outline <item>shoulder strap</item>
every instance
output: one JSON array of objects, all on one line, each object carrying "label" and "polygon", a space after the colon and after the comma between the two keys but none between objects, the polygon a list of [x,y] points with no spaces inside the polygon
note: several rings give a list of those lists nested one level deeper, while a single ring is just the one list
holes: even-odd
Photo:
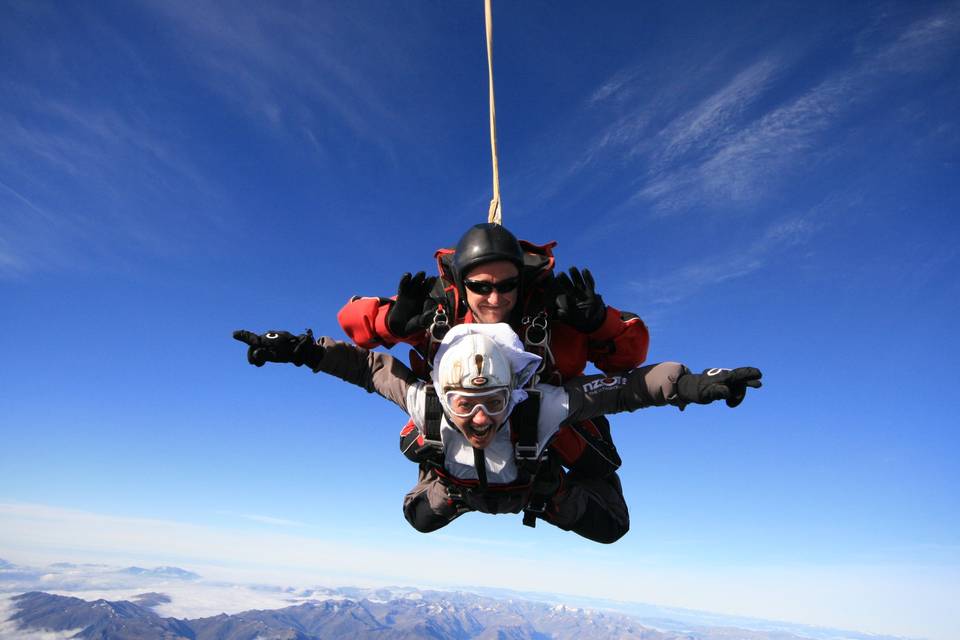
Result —
[{"label": "shoulder strap", "polygon": [[538,456],[538,425],[542,398],[538,389],[527,389],[528,399],[515,407],[510,417],[512,431],[515,436],[515,455],[518,467],[528,473],[531,480],[530,493],[524,509],[523,525],[532,527],[536,526],[536,518],[545,512],[549,501],[558,488],[558,478],[559,470],[547,450]]},{"label": "shoulder strap", "polygon": [[426,385],[425,388],[426,393],[425,398],[425,415],[424,419],[425,429],[425,442],[440,445],[441,439],[440,433],[441,429],[442,408],[435,389],[432,385]]},{"label": "shoulder strap", "polygon": [[527,461],[536,461],[538,445],[538,426],[541,396],[539,391],[534,389],[527,389],[528,398],[515,407],[510,416],[510,422],[514,443],[514,450],[516,459],[522,468]]},{"label": "shoulder strap", "polygon": [[423,440],[415,452],[416,459],[422,463],[443,466],[443,447],[441,437],[442,408],[440,402],[432,385],[427,385],[425,397],[424,427]]}]

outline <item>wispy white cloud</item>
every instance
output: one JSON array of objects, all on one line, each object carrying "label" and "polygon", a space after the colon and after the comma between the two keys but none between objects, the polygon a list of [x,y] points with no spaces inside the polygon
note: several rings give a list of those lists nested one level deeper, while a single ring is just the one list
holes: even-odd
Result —
[{"label": "wispy white cloud", "polygon": [[[536,546],[512,550],[481,548],[460,541],[416,534],[368,545],[324,537],[259,534],[176,522],[107,515],[40,505],[0,503],[0,548],[5,558],[16,562],[25,554],[50,561],[68,559],[148,564],[143,559],[177,565],[198,573],[209,581],[248,583],[381,586],[400,583],[444,587],[468,583],[484,587],[567,593],[803,622],[886,633],[921,634],[947,638],[958,629],[946,614],[958,596],[960,567],[883,564],[680,568],[635,561],[629,549],[594,548],[597,553],[582,557],[566,555],[563,563],[549,562],[556,549],[549,542],[551,532],[543,532]],[[177,605],[162,611],[163,615],[206,615],[205,606],[216,606],[221,593],[199,593],[192,581],[166,580],[160,591],[181,594]],[[94,594],[121,588],[142,589],[144,582],[121,583],[115,570],[81,568],[74,571],[68,592]],[[274,600],[288,601],[310,594],[280,590],[266,593]],[[484,566],[484,572],[462,573],[465,553]],[[774,244],[795,233],[786,226],[768,234]],[[423,584],[421,558],[431,558],[430,584]],[[253,592],[236,597],[236,607],[248,609]],[[51,570],[49,585],[63,587],[63,576]],[[197,599],[193,611],[182,608],[191,597]],[[569,575],[579,576],[576,584],[569,582]]]},{"label": "wispy white cloud", "polygon": [[960,35],[960,6],[955,3],[945,9],[924,17],[909,25],[892,43],[870,56],[869,62],[880,69],[892,69],[902,73],[921,71],[932,65],[944,63],[951,64],[953,59],[943,56],[945,52],[957,50],[957,40]]},{"label": "wispy white cloud", "polygon": [[307,526],[305,523],[287,519],[264,515],[227,512],[219,512],[220,514],[230,516],[237,517],[248,520],[265,524],[288,527],[300,527]]},{"label": "wispy white cloud", "polygon": [[588,106],[595,106],[599,104],[613,100],[622,100],[631,95],[636,91],[636,80],[639,73],[638,69],[622,69],[616,73],[599,86],[587,100]]},{"label": "wispy white cloud", "polygon": [[[276,609],[305,602],[341,598],[316,589],[314,582],[305,582],[296,587],[286,583],[271,585],[219,579],[178,580],[150,575],[131,575],[119,567],[106,565],[47,566],[44,570],[29,568],[25,573],[36,577],[14,581],[7,580],[0,570],[0,592],[13,593],[36,591],[79,598],[88,601],[100,599],[115,601],[125,600],[136,601],[136,596],[145,593],[162,593],[170,598],[169,602],[159,604],[153,608],[159,615],[180,618],[196,618],[227,613],[231,614],[254,609]],[[0,620],[4,619],[4,603],[10,613],[15,605],[4,597],[0,602]],[[0,628],[0,638],[22,636],[4,635],[5,630],[13,630],[12,625]]]},{"label": "wispy white cloud", "polygon": [[[740,619],[722,614],[632,602],[635,584],[653,578],[652,593],[663,594],[682,584],[696,601],[700,601],[704,594],[732,591],[741,596],[753,596],[752,602],[757,601],[756,592],[763,591],[760,602],[777,602],[780,611],[797,611],[790,608],[791,596],[800,591],[812,591],[823,602],[852,591],[860,595],[871,589],[862,583],[853,583],[844,573],[854,568],[889,597],[903,592],[896,582],[912,575],[908,567],[863,565],[855,567],[826,567],[810,571],[799,567],[781,566],[766,568],[724,568],[696,573],[702,584],[698,586],[683,585],[692,576],[667,572],[631,572],[631,585],[620,581],[612,585],[613,597],[563,596],[556,591],[562,584],[549,584],[533,593],[501,587],[480,588],[464,583],[450,587],[457,590],[485,593],[493,597],[563,603],[569,607],[615,611],[673,619],[697,625],[736,627],[796,632],[793,625],[761,620],[747,608]],[[422,594],[407,587],[390,587],[388,597],[378,588],[374,594],[362,589],[347,596],[313,582],[266,581],[250,582],[234,578],[187,581],[165,581],[149,576],[130,576],[117,568],[105,565],[65,566],[49,566],[42,579],[5,591],[36,590],[90,600],[136,600],[137,595],[146,592],[164,593],[171,600],[153,608],[160,616],[191,619],[225,613],[232,614],[253,609],[276,609],[311,601],[369,598],[380,601],[390,598],[423,598]],[[914,635],[922,632],[936,638],[951,638],[957,624],[942,616],[934,616],[917,625],[905,627]],[[939,588],[955,574],[950,571],[914,571],[931,581],[915,595],[928,596],[930,588]],[[884,604],[866,600],[856,609],[862,614],[877,616]],[[14,625],[0,626],[0,632],[9,632],[12,637],[28,637],[34,640],[61,640],[62,635],[16,636]],[[924,602],[918,606],[925,613],[941,605],[953,592],[948,588],[948,593],[935,597],[931,607]],[[13,604],[4,596],[0,601],[0,613],[5,617],[13,613]],[[103,576],[123,576],[114,584],[105,583]],[[882,623],[873,625],[883,633],[891,633]],[[26,568],[29,573],[40,575],[42,571]],[[809,620],[809,612],[801,609],[802,614]]]},{"label": "wispy white cloud", "polygon": [[701,120],[695,116],[702,106],[679,117],[680,121],[692,119],[706,125],[697,138],[687,140],[685,161],[679,162],[669,145],[656,152],[652,171],[632,199],[644,201],[660,214],[680,211],[702,202],[735,204],[756,201],[779,184],[776,178],[814,150],[819,142],[818,135],[827,129],[855,94],[856,74],[845,72],[830,77],[792,101],[761,116],[750,123],[732,122],[733,111],[750,95],[737,91],[726,97],[718,94],[708,99],[707,103],[729,104],[730,110],[721,110],[720,115],[726,115],[728,120]]},{"label": "wispy white cloud", "polygon": [[745,109],[758,99],[774,77],[781,64],[776,58],[762,58],[738,73],[724,86],[697,105],[676,118],[658,134],[659,142],[654,152],[653,167],[654,173],[664,170],[691,152],[714,146],[733,133]]},{"label": "wispy white cloud", "polygon": [[776,176],[815,150],[819,134],[827,129],[840,112],[845,108],[856,84],[854,76],[841,74],[825,81],[791,103],[769,113],[721,143],[693,170],[695,195],[700,198],[723,196],[728,202],[753,201],[765,195],[768,189],[777,185]]},{"label": "wispy white cloud", "polygon": [[[268,531],[252,531],[168,521],[114,516],[41,505],[0,503],[0,549],[12,549],[51,561],[79,556],[88,560],[111,559],[136,564],[147,558],[154,564],[196,565],[207,566],[213,564],[254,567],[259,571],[283,571],[292,576],[311,576],[315,580],[331,584],[362,583],[376,576],[382,584],[413,579],[419,574],[419,568],[411,563],[418,553],[428,553],[440,567],[430,579],[438,583],[463,581],[457,569],[465,544],[455,536],[425,537],[414,532],[403,540],[404,553],[379,541],[369,545],[348,532],[337,537],[311,532],[298,535]],[[497,557],[498,553],[517,553],[517,567],[529,566],[532,571],[545,550],[523,544],[513,550],[492,546],[483,552],[494,563],[515,564]]]},{"label": "wispy white cloud", "polygon": [[163,184],[169,184],[172,177],[180,178],[198,191],[209,191],[209,182],[189,155],[175,145],[176,132],[156,124],[156,118],[139,109],[122,111],[115,106],[71,104],[60,100],[39,100],[34,104],[36,112],[58,123],[57,128],[66,134],[52,150],[52,155],[68,160],[73,156],[80,161],[73,164],[74,171],[83,174],[89,170],[88,164],[94,162],[102,174],[132,155],[139,156],[138,170],[148,170],[146,185],[158,180]]},{"label": "wispy white cloud", "polygon": [[54,218],[50,214],[39,207],[30,200],[4,182],[0,180],[0,189],[2,189],[31,211],[45,218],[50,219]]},{"label": "wispy white cloud", "polygon": [[[216,191],[210,181],[182,148],[177,147],[177,133],[159,125],[146,113],[135,110],[122,110],[106,103],[71,103],[44,97],[24,88],[22,95],[30,97],[32,108],[29,116],[0,111],[0,123],[10,134],[0,152],[0,166],[4,166],[29,189],[40,191],[40,195],[30,198],[18,193],[18,198],[32,210],[47,219],[62,223],[64,217],[81,218],[85,216],[74,207],[55,214],[49,206],[41,207],[32,202],[45,196],[41,189],[57,180],[61,189],[102,195],[106,204],[127,204],[130,194],[130,184],[135,185],[141,200],[163,200],[180,189],[210,197]],[[120,217],[134,226],[143,223],[145,214],[130,206]]]},{"label": "wispy white cloud", "polygon": [[[600,85],[588,101],[588,106],[616,111],[629,106],[604,128],[566,174],[568,179],[584,168],[601,162],[620,164],[628,157],[639,184],[624,206],[645,208],[657,215],[677,214],[705,204],[713,208],[757,203],[777,189],[791,176],[834,152],[843,139],[828,135],[832,128],[888,88],[912,74],[925,72],[954,58],[960,47],[960,11],[954,7],[920,18],[893,34],[857,52],[852,61],[825,71],[825,75],[808,88],[786,100],[778,97],[785,90],[780,79],[794,73],[807,58],[775,51],[761,52],[754,60],[731,72],[727,82],[690,106],[664,100],[644,99],[632,84],[644,81],[639,70],[622,70]],[[710,85],[711,75],[695,75],[685,78],[690,85]],[[665,86],[659,92],[669,94],[677,92],[675,87]],[[625,94],[633,97],[632,101],[616,100]],[[764,111],[758,107],[772,102]]]},{"label": "wispy white cloud", "polygon": [[[845,128],[862,110],[887,110],[894,121],[905,116],[905,110],[880,100],[887,91],[908,86],[954,59],[960,51],[960,23],[957,4],[903,24],[887,20],[846,61],[809,68],[810,58],[802,48],[763,50],[733,69],[713,66],[708,71],[693,69],[657,84],[641,66],[621,71],[602,83],[586,102],[588,107],[608,121],[573,164],[544,181],[552,190],[545,195],[589,193],[588,176],[593,181],[611,171],[621,177],[619,184],[600,182],[613,193],[622,192],[626,199],[608,206],[606,214],[595,217],[584,234],[593,241],[636,229],[639,221],[661,221],[674,216],[738,216],[764,218],[756,223],[764,237],[744,235],[713,254],[682,266],[671,265],[669,273],[651,275],[651,281],[635,284],[647,299],[666,306],[711,286],[760,271],[784,250],[803,244],[830,223],[829,210],[850,210],[845,202],[860,199],[858,183],[851,181],[831,191],[806,192],[805,212],[771,219],[770,207],[798,177],[847,155]],[[716,87],[704,95],[694,97],[684,86]],[[812,78],[796,90],[798,78]],[[945,128],[942,122],[930,122],[932,127]]]},{"label": "wispy white cloud", "polygon": [[642,298],[649,301],[652,315],[657,313],[657,307],[666,307],[693,296],[710,287],[731,280],[747,276],[764,268],[771,258],[791,247],[803,244],[816,233],[819,224],[801,215],[784,219],[770,225],[746,247],[733,247],[682,265],[674,266],[668,273],[658,276],[655,281],[634,282],[630,283]]},{"label": "wispy white cloud", "polygon": [[[171,230],[189,226],[193,237],[217,238],[229,230],[220,212],[229,211],[231,194],[219,184],[218,169],[199,160],[193,129],[205,125],[206,108],[248,115],[261,134],[323,154],[331,162],[341,162],[330,146],[356,148],[358,138],[388,162],[397,157],[395,142],[407,126],[395,113],[392,91],[413,65],[405,63],[412,34],[395,35],[383,20],[365,20],[335,5],[246,5],[145,0],[138,6],[156,26],[152,34],[170,46],[164,50],[140,43],[115,23],[109,12],[76,12],[75,38],[50,38],[39,28],[32,39],[21,35],[16,23],[63,26],[64,17],[51,9],[23,8],[3,30],[9,51],[31,70],[6,81],[0,113],[0,178],[9,188],[0,207],[0,277],[20,275],[37,269],[80,268],[99,259],[128,260],[131,253],[168,255],[188,250],[189,240]],[[84,69],[103,65],[103,74],[78,75],[74,66]],[[110,60],[100,60],[96,51],[112,51]],[[99,43],[94,52],[86,46],[87,40]],[[195,91],[184,105],[184,89]]]},{"label": "wispy white cloud", "polygon": [[[170,229],[188,221],[198,229],[224,226],[217,211],[222,198],[217,187],[183,150],[179,134],[136,109],[123,110],[96,100],[67,102],[17,86],[17,96],[32,103],[31,112],[18,111],[13,103],[0,109],[0,125],[7,134],[0,148],[0,200],[6,201],[0,211],[3,222],[1,246],[6,258],[0,261],[0,275],[82,264],[95,254],[119,254],[128,248],[165,252],[184,245],[182,236],[171,237]],[[188,209],[181,204],[188,200],[194,205]]]},{"label": "wispy white cloud", "polygon": [[[224,96],[235,109],[256,116],[272,128],[303,136],[312,146],[326,147],[324,132],[330,129],[325,121],[332,115],[356,135],[392,154],[389,132],[405,127],[391,107],[387,92],[372,78],[405,73],[403,52],[391,46],[397,39],[388,37],[387,25],[354,19],[334,5],[267,5],[251,2],[238,11],[237,5],[199,4],[180,0],[159,2],[145,0],[144,5],[174,26],[175,41],[186,62],[200,67],[202,82]],[[363,47],[363,42],[376,43],[376,47]]]}]

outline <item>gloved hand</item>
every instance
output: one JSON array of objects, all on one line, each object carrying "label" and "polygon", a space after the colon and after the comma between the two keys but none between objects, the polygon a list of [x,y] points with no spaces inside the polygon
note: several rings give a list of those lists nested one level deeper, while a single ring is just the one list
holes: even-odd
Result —
[{"label": "gloved hand", "polygon": [[396,300],[392,304],[387,314],[386,321],[387,327],[392,334],[398,337],[405,337],[428,328],[431,323],[436,307],[429,298],[431,292],[437,279],[435,276],[426,277],[425,273],[421,271],[412,276],[409,272],[404,274],[399,282]]},{"label": "gloved hand", "polygon": [[298,366],[305,364],[314,369],[322,359],[324,351],[322,347],[315,342],[311,329],[307,329],[305,333],[297,336],[285,331],[270,331],[260,335],[244,330],[238,330],[233,333],[233,338],[249,345],[247,357],[250,364],[260,367],[266,362],[292,363]]},{"label": "gloved hand", "polygon": [[760,380],[762,374],[760,370],[752,367],[742,367],[734,369],[714,368],[705,370],[702,374],[688,373],[679,377],[677,384],[677,391],[680,401],[684,404],[689,403],[708,404],[716,400],[724,399],[729,407],[735,407],[741,403],[745,396],[747,388],[759,388],[763,385]]},{"label": "gloved hand", "polygon": [[574,266],[569,269],[570,276],[561,272],[555,279],[554,291],[555,295],[554,302],[557,318],[581,332],[589,334],[599,329],[605,321],[607,308],[600,295],[596,293],[594,280],[589,270],[584,269],[582,273]]}]

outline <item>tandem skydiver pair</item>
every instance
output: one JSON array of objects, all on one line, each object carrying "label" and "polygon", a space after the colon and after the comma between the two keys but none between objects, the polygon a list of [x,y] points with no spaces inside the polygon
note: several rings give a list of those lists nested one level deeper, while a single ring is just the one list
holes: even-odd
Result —
[{"label": "tandem skydiver pair", "polygon": [[[643,367],[649,340],[647,328],[637,315],[607,306],[597,292],[591,272],[574,268],[554,276],[553,242],[541,246],[520,240],[500,225],[488,223],[471,227],[454,248],[436,251],[439,276],[403,274],[395,298],[354,297],[339,313],[340,325],[358,346],[305,334],[235,332],[234,337],[248,344],[248,362],[259,366],[267,362],[288,362],[328,373],[382,395],[399,405],[411,418],[401,432],[401,451],[419,465],[419,481],[404,499],[404,516],[419,532],[435,531],[466,512],[524,513],[524,523],[533,526],[539,519],[604,544],[616,541],[629,530],[629,514],[617,473],[620,462],[605,414],[669,404],[680,407],[724,399],[731,408],[742,402],[748,388],[760,388],[761,372],[755,368],[709,369],[697,375],[679,363],[666,362]],[[411,367],[370,347],[411,344]],[[604,374],[583,376],[588,360]]]}]

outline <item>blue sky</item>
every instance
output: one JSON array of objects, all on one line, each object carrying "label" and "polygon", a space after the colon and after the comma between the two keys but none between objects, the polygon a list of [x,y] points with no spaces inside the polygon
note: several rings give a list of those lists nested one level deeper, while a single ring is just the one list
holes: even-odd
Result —
[{"label": "blue sky", "polygon": [[231,330],[284,328],[342,337],[334,316],[351,294],[390,295],[401,272],[431,268],[431,253],[485,217],[491,192],[482,2],[233,3],[155,2],[52,3],[7,1],[0,4],[0,328],[7,337],[0,386],[0,557],[74,559],[105,555],[246,567],[263,572],[300,569],[331,580],[418,583],[423,554],[446,558],[436,582],[547,589],[933,638],[960,636],[949,605],[960,597],[959,438],[951,415],[957,346],[959,208],[960,5],[954,2],[762,3],[495,3],[495,65],[504,223],[524,239],[558,242],[558,264],[590,267],[607,302],[642,315],[652,330],[650,361],[680,360],[695,368],[749,364],[762,367],[767,385],[739,408],[654,409],[613,419],[633,525],[625,540],[603,548],[542,525],[532,532],[512,517],[467,516],[433,537],[417,534],[401,519],[400,502],[416,471],[395,449],[403,415],[385,401],[293,367],[249,368]]}]

